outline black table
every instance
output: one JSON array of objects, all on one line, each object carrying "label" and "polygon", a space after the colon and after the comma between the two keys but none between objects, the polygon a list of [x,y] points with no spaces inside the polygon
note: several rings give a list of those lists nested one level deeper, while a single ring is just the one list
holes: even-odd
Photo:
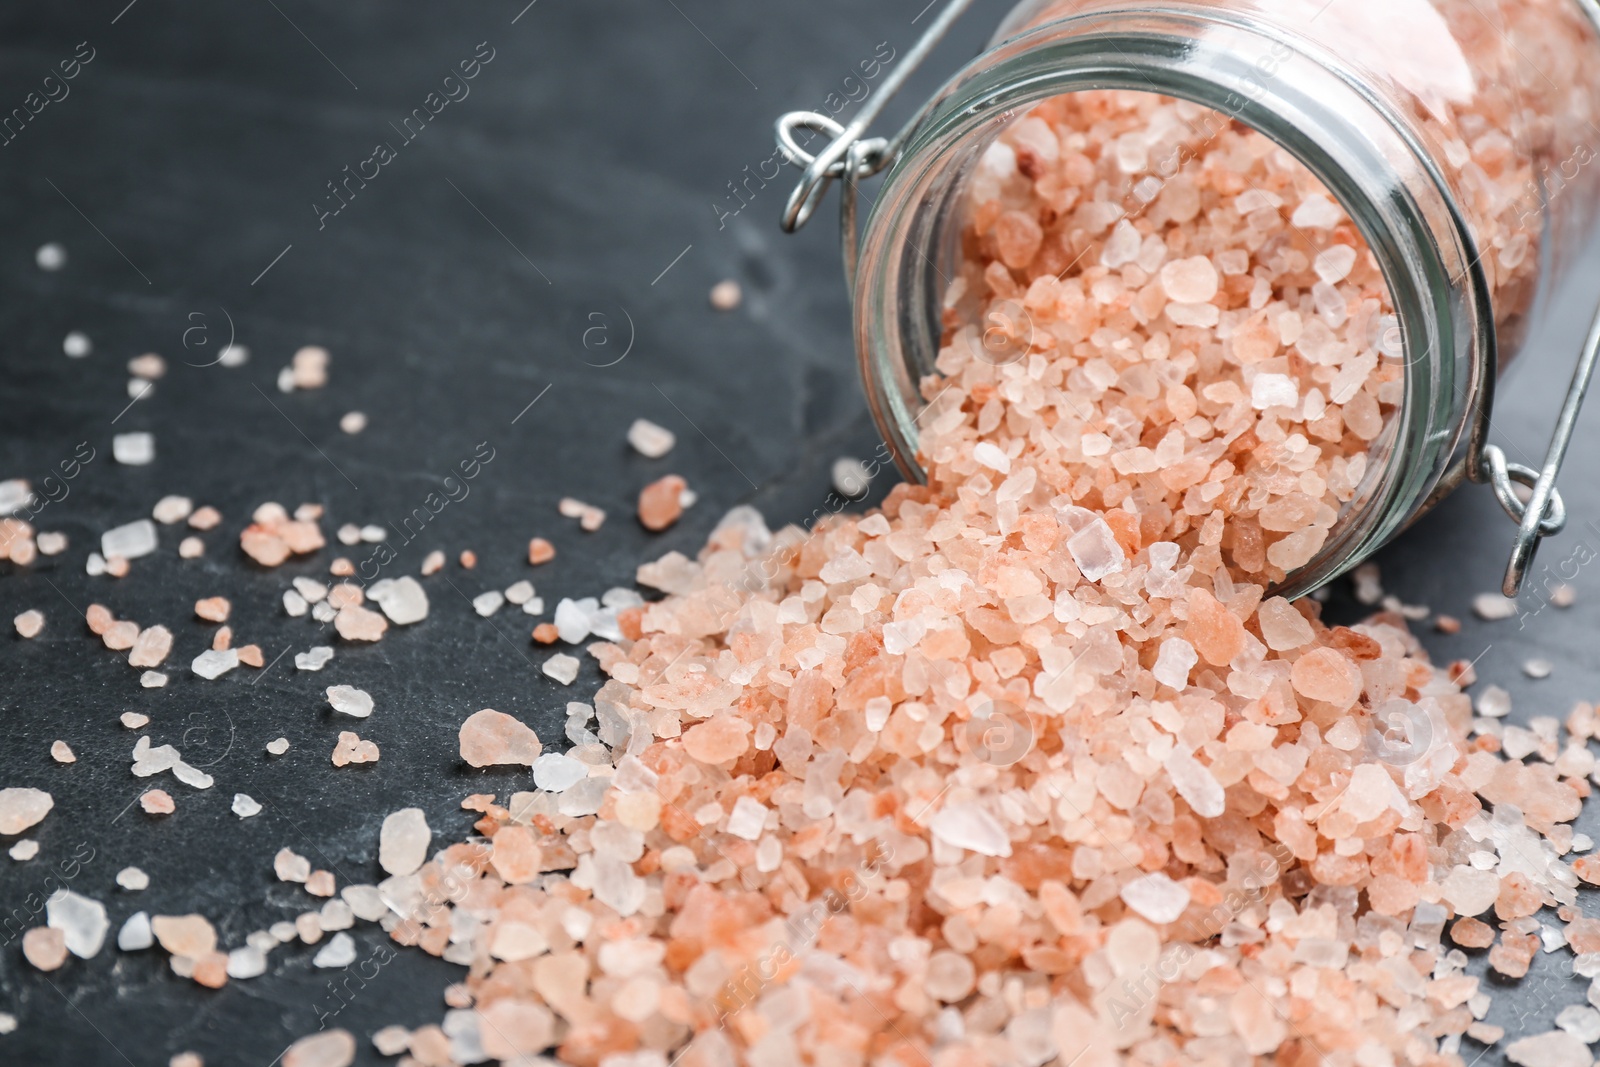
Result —
[{"label": "black table", "polygon": [[[70,550],[24,569],[0,562],[0,786],[35,785],[56,797],[32,862],[1,861],[0,1007],[21,1022],[0,1044],[5,1064],[158,1064],[187,1048],[214,1064],[267,1064],[325,1013],[361,1038],[360,1062],[378,1062],[365,1037],[383,1024],[437,1022],[457,968],[408,950],[338,997],[304,945],[274,951],[267,975],[211,992],[171,976],[163,953],[114,950],[43,976],[21,960],[18,937],[65,861],[86,856],[68,885],[108,904],[114,931],[131,912],[207,914],[227,945],[310,906],[303,891],[274,879],[271,854],[287,845],[348,882],[375,882],[378,822],[391,809],[421,806],[440,845],[469,832],[463,795],[526,788],[526,774],[465,769],[455,751],[459,721],[483,706],[514,713],[559,743],[566,700],[585,699],[599,682],[591,661],[570,689],[541,676],[524,614],[474,615],[468,598],[530,576],[548,604],[630,583],[636,564],[673,548],[692,553],[727,507],[753,502],[778,526],[826,506],[831,461],[878,447],[857,383],[831,217],[792,239],[774,221],[795,171],[767,184],[776,114],[857,92],[858,63],[912,46],[925,0],[754,5],[696,0],[579,0],[331,5],[255,0],[224,6],[112,0],[69,9],[35,5],[0,13],[0,114],[46,90],[60,97],[10,129],[0,157],[0,476],[40,480],[86,441],[97,454],[36,525],[70,535]],[[240,557],[236,534],[260,502],[325,504],[327,532],[345,522],[397,524],[484,442],[495,457],[395,564],[412,574],[428,549],[476,550],[480,565],[429,579],[432,617],[369,648],[340,644],[332,666],[315,675],[277,664],[206,683],[186,670],[214,628],[192,617],[196,598],[227,595],[237,644],[258,642],[269,659],[327,641],[310,621],[285,617],[278,600],[293,575],[323,576],[335,549],[266,572]],[[1517,695],[1517,716],[1564,712],[1595,689],[1596,583],[1582,570],[1577,607],[1489,625],[1469,618],[1470,594],[1495,588],[1512,529],[1485,490],[1462,491],[1383,554],[1387,586],[1403,598],[1468,618],[1459,636],[1425,635],[1437,657],[1465,657]],[[218,507],[226,517],[200,560],[177,559],[177,527],[121,581],[84,573],[102,530],[143,516],[168,492]],[[1542,366],[1529,367],[1505,394],[1495,432],[1516,458],[1537,455],[1582,322],[1569,315]],[[135,670],[89,635],[79,615],[92,601],[177,634],[168,688],[141,690]],[[1582,1001],[1561,957],[1541,957],[1528,984],[1500,996],[1490,1018],[1520,1033],[1548,1029],[1559,1006]],[[1562,485],[1574,523],[1541,562],[1600,546],[1595,422],[1588,418]],[[125,710],[150,715],[149,733],[217,777],[211,791],[132,778]],[[686,475],[701,500],[669,533],[648,536],[631,517],[638,488],[668,470]],[[890,114],[901,117],[985,37],[1005,5],[988,3],[955,33]],[[324,344],[333,354],[328,387],[284,396],[273,383],[302,344]],[[679,448],[662,462],[632,454],[622,435],[642,415],[677,431]],[[321,691],[336,682],[370,690],[379,710],[366,722],[333,721]],[[352,727],[382,747],[378,764],[336,770],[327,762],[338,730]],[[151,395],[129,406],[127,359],[152,350],[170,367]],[[113,433],[153,431],[158,458],[143,468],[111,461]],[[611,520],[591,535],[555,512],[568,494],[608,509]],[[157,821],[129,804],[150,783],[172,791],[179,811]],[[713,312],[706,292],[725,276],[745,286],[738,311]],[[8,620],[29,607],[48,616],[39,639],[17,640]],[[557,561],[530,573],[524,546],[536,534],[556,543]],[[253,352],[245,367],[208,366],[231,334]],[[33,255],[47,241],[67,248],[66,268],[43,273]],[[130,863],[150,873],[148,890],[126,893],[112,879]],[[1526,681],[1517,666],[1534,653],[1556,662],[1551,679]],[[73,56],[90,56],[64,90],[43,78]],[[61,339],[75,329],[93,338],[89,358],[67,359]],[[358,960],[387,942],[374,926],[357,924]],[[266,805],[253,820],[229,813],[234,791]],[[74,746],[77,763],[57,766],[47,752],[58,737]],[[337,428],[350,409],[371,416],[359,437]],[[262,747],[281,734],[294,746],[275,760]],[[1354,615],[1341,588],[1329,610]]]}]

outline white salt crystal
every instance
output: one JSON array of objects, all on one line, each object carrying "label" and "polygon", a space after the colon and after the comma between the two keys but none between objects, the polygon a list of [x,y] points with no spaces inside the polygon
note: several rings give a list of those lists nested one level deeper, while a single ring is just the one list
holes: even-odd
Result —
[{"label": "white salt crystal", "polygon": [[349,885],[340,890],[340,897],[350,908],[356,917],[369,922],[379,921],[389,911],[380,892],[376,887],[368,885]]},{"label": "white salt crystal", "polygon": [[86,562],[86,573],[91,577],[103,576],[107,570],[106,559],[98,552],[90,552]]},{"label": "white salt crystal", "polygon": [[92,344],[90,339],[84,332],[73,330],[64,337],[62,345],[64,353],[70,358],[76,359],[85,357],[92,352]]},{"label": "white salt crystal", "polygon": [[1252,383],[1251,404],[1257,410],[1266,410],[1273,407],[1294,408],[1299,402],[1298,389],[1294,379],[1287,375],[1263,372],[1256,375]]},{"label": "white salt crystal", "polygon": [[323,601],[311,606],[311,616],[314,621],[321,623],[333,622],[337,615],[337,610],[327,601]]},{"label": "white salt crystal", "polygon": [[540,789],[553,793],[561,793],[588,777],[587,767],[580,761],[564,754],[556,753],[544,753],[534,761],[532,768],[535,785]]},{"label": "white salt crystal", "polygon": [[240,663],[237,650],[229,649],[225,650],[205,650],[191,664],[191,671],[198,676],[209,680],[214,679],[238,667]]},{"label": "white salt crystal", "polygon": [[101,552],[105,558],[118,557],[129,560],[139,558],[154,552],[158,546],[156,527],[150,519],[141,519],[103,532],[101,540]]},{"label": "white salt crystal", "polygon": [[12,512],[30,505],[33,499],[29,481],[23,479],[0,480],[0,514]]},{"label": "white salt crystal", "polygon": [[580,666],[580,661],[575,657],[561,653],[557,653],[545,661],[541,667],[542,673],[564,685],[571,685],[576,679]]},{"label": "white salt crystal", "polygon": [[505,604],[505,598],[503,594],[495,589],[480,594],[472,600],[472,605],[477,614],[483,617],[489,617],[496,613]]},{"label": "white salt crystal", "polygon": [[[154,436],[147,432],[132,432],[113,436],[113,456],[116,462],[126,465],[146,465],[154,459]],[[141,394],[147,385],[141,384]]]},{"label": "white salt crystal", "polygon": [[295,386],[295,376],[293,367],[285,366],[279,372],[276,381],[276,385],[279,391],[286,394],[294,392]]},{"label": "white salt crystal", "polygon": [[286,738],[280,737],[267,743],[265,747],[267,752],[272,755],[276,756],[284,754],[289,749],[290,745]]},{"label": "white salt crystal", "polygon": [[1333,229],[1345,218],[1342,209],[1329,197],[1320,193],[1314,193],[1305,197],[1297,207],[1291,218],[1292,226],[1317,229]]},{"label": "white salt crystal", "polygon": [[360,528],[360,540],[367,543],[380,543],[386,540],[388,531],[385,527],[377,524],[368,524]]},{"label": "white salt crystal", "polygon": [[203,790],[211,788],[214,783],[213,776],[180,760],[171,768],[174,777],[181,782],[194,788]]},{"label": "white salt crystal", "polygon": [[266,955],[260,948],[252,945],[246,945],[231,950],[228,954],[226,972],[231,979],[244,980],[259,976],[265,972],[267,965]]},{"label": "white salt crystal", "polygon": [[345,967],[354,962],[356,957],[356,948],[354,940],[346,933],[341,932],[336,934],[313,956],[313,963],[315,967],[328,969]]},{"label": "white salt crystal", "polygon": [[1502,718],[1512,710],[1512,702],[1509,692],[1499,686],[1489,685],[1476,697],[1475,708],[1479,715],[1490,718]]},{"label": "white salt crystal", "polygon": [[38,853],[40,847],[37,841],[24,838],[16,842],[7,852],[14,861],[23,862],[33,859]]},{"label": "white salt crystal", "polygon": [[1516,616],[1518,612],[1516,601],[1505,597],[1498,593],[1483,593],[1475,596],[1472,603],[1474,613],[1484,620],[1491,621],[1503,620]]},{"label": "white salt crystal", "polygon": [[1200,817],[1215,818],[1221,816],[1225,808],[1225,797],[1223,788],[1207,767],[1197,761],[1190,752],[1176,748],[1166,758],[1163,765],[1179,794]]},{"label": "white salt crystal", "polygon": [[149,948],[155,943],[148,914],[140,910],[129,917],[119,931],[117,939],[118,948],[123,951],[138,951]]},{"label": "white salt crystal", "polygon": [[230,344],[221,350],[218,357],[218,363],[222,366],[228,368],[236,368],[245,364],[249,360],[250,350],[246,345]]},{"label": "white salt crystal", "polygon": [[50,242],[38,247],[35,254],[36,265],[42,270],[49,272],[60,270],[67,263],[67,254],[64,246],[55,242]]},{"label": "white salt crystal", "polygon": [[929,828],[934,837],[949,845],[993,857],[1007,857],[1013,853],[1003,825],[989,812],[975,803],[955,803],[946,806],[929,821]]},{"label": "white salt crystal", "polygon": [[504,593],[507,602],[519,606],[524,604],[534,596],[535,590],[531,582],[523,580],[515,583],[507,588]]},{"label": "white salt crystal", "polygon": [[1122,900],[1133,910],[1151,922],[1158,924],[1166,924],[1176,921],[1188,905],[1191,898],[1189,890],[1163,873],[1156,872],[1134,879],[1121,887],[1120,894]]},{"label": "white salt crystal", "polygon": [[662,458],[675,447],[676,439],[673,432],[646,419],[638,418],[632,423],[627,432],[627,440],[636,451],[649,458]]},{"label": "white salt crystal", "polygon": [[[370,593],[370,598],[376,600],[388,619],[397,625],[411,625],[427,617],[429,610],[428,598],[422,586],[412,576],[403,576],[388,583],[375,583]],[[383,585],[381,595],[378,588]]]},{"label": "white salt crystal", "polygon": [[1084,579],[1095,583],[1111,574],[1121,572],[1125,563],[1125,556],[1109,526],[1100,517],[1096,517],[1068,540],[1067,547]]},{"label": "white salt crystal", "polygon": [[138,867],[129,866],[122,869],[117,873],[115,880],[119,887],[129,891],[141,891],[147,888],[149,884],[149,876]]},{"label": "white salt crystal", "polygon": [[841,496],[852,499],[864,495],[870,486],[872,474],[863,462],[852,457],[842,457],[835,460],[830,471],[830,480],[835,491]]},{"label": "white salt crystal", "polygon": [[1557,1030],[1522,1038],[1505,1047],[1504,1053],[1507,1060],[1522,1067],[1590,1067],[1594,1061],[1587,1044],[1568,1032]]},{"label": "white salt crystal", "polygon": [[152,510],[152,519],[164,525],[171,525],[186,520],[193,512],[193,503],[190,498],[176,495],[168,495],[160,499]]},{"label": "white salt crystal", "polygon": [[1152,675],[1161,683],[1175,689],[1181,690],[1187,687],[1189,674],[1198,661],[1198,655],[1190,642],[1181,638],[1166,638],[1161,644],[1156,664],[1152,668]]},{"label": "white salt crystal", "polygon": [[374,709],[374,699],[363,690],[346,685],[334,685],[326,688],[325,692],[330,704],[334,711],[357,718],[368,718]]},{"label": "white salt crystal", "polygon": [[234,814],[242,819],[252,817],[260,813],[262,809],[262,805],[247,794],[241,793],[235,793],[233,799],[231,809]]},{"label": "white salt crystal", "polygon": [[309,611],[309,604],[299,592],[293,589],[284,590],[282,598],[285,613],[291,617],[303,617]]},{"label": "white salt crystal", "polygon": [[522,608],[525,614],[536,616],[543,614],[544,610],[544,603],[543,598],[536,596],[531,598],[522,604]]},{"label": "white salt crystal", "polygon": [[1465,916],[1478,916],[1492,907],[1500,891],[1500,878],[1493,870],[1479,870],[1463,865],[1458,865],[1446,876],[1441,885],[1443,899],[1452,905],[1458,914]]},{"label": "white salt crystal", "polygon": [[559,795],[557,810],[561,815],[577,818],[598,813],[610,783],[603,777],[589,777]]},{"label": "white salt crystal", "polygon": [[583,641],[591,634],[593,625],[593,616],[600,606],[595,598],[584,598],[576,602],[570,598],[563,598],[557,605],[553,620],[562,641],[571,644],[576,644]]},{"label": "white salt crystal", "polygon": [[1539,658],[1525,660],[1522,665],[1523,672],[1530,678],[1537,680],[1548,678],[1554,668],[1550,660]]},{"label": "white salt crystal", "polygon": [[1344,280],[1353,269],[1357,259],[1357,250],[1350,245],[1336,244],[1319,253],[1314,262],[1313,269],[1323,282],[1332,285]]},{"label": "white salt crystal", "polygon": [[13,1014],[6,1012],[0,1012],[0,1035],[6,1035],[15,1032],[18,1027],[18,1022],[16,1018]]},{"label": "white salt crystal", "polygon": [[1006,453],[992,442],[984,441],[975,446],[972,457],[981,465],[1002,473],[1010,473],[1010,460]]},{"label": "white salt crystal", "polygon": [[418,870],[426,859],[432,836],[423,812],[419,808],[405,808],[392,813],[385,818],[380,835],[379,863],[383,870],[392,875],[409,875]]},{"label": "white salt crystal", "polygon": [[59,889],[46,901],[47,926],[63,931],[68,951],[82,959],[92,958],[100,951],[110,927],[105,907],[100,902],[65,889]]},{"label": "white salt crystal", "polygon": [[753,842],[761,837],[766,817],[767,809],[759,802],[748,796],[742,796],[735,803],[727,821],[727,833]]},{"label": "white salt crystal", "polygon": [[1124,217],[1113,229],[1103,248],[1102,261],[1104,266],[1116,270],[1137,259],[1142,246],[1142,236],[1129,220]]},{"label": "white salt crystal", "polygon": [[1391,810],[1404,812],[1409,805],[1383,765],[1378,763],[1362,763],[1355,768],[1340,800],[1340,809],[1360,823],[1368,822]]},{"label": "white salt crystal", "polygon": [[319,671],[333,658],[334,652],[330,646],[314,646],[308,652],[295,654],[295,665],[298,670]]},{"label": "white salt crystal", "polygon": [[360,434],[368,426],[368,417],[361,411],[350,411],[341,417],[339,424],[341,431],[351,435]]},{"label": "white salt crystal", "polygon": [[328,588],[325,584],[304,576],[293,578],[292,583],[295,589],[308,604],[322,601],[328,596]]},{"label": "white salt crystal", "polygon": [[342,899],[335,898],[325,902],[319,912],[320,927],[326,932],[348,929],[354,925],[354,912],[350,905]]}]

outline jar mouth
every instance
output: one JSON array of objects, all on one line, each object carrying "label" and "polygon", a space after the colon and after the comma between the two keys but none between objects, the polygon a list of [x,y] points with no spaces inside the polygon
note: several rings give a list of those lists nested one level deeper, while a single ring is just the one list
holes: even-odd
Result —
[{"label": "jar mouth", "polygon": [[919,392],[941,342],[940,246],[958,229],[965,177],[1002,129],[1033,104],[1057,95],[1088,90],[1124,90],[1169,96],[1212,109],[1265,135],[1304,165],[1345,208],[1381,268],[1394,308],[1402,343],[1386,357],[1402,361],[1403,396],[1372,452],[1388,449],[1388,461],[1375,465],[1314,559],[1289,575],[1272,592],[1291,597],[1310,592],[1361,560],[1403,528],[1437,485],[1459,446],[1478,398],[1492,386],[1494,331],[1488,290],[1467,225],[1425,148],[1410,138],[1392,103],[1349,79],[1310,42],[1228,20],[1214,13],[1164,8],[1097,12],[1065,17],[995,45],[955,77],[932,102],[908,139],[868,218],[855,295],[857,352],[874,416],[908,479],[925,481],[918,455],[921,422],[931,408]]}]

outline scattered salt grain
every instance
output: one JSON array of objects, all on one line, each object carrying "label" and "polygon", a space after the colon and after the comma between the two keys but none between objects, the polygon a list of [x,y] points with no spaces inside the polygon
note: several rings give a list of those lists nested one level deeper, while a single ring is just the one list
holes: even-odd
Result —
[{"label": "scattered salt grain", "polygon": [[1483,593],[1475,596],[1472,603],[1473,611],[1479,618],[1489,621],[1497,621],[1515,617],[1518,613],[1517,602],[1498,593]]},{"label": "scattered salt grain", "polygon": [[141,891],[149,887],[149,877],[144,871],[137,867],[130,866],[122,869],[118,872],[115,879],[118,886],[127,891]]},{"label": "scattered salt grain", "polygon": [[149,717],[141,713],[129,711],[124,713],[120,716],[120,720],[123,726],[129,729],[140,729],[149,723]]},{"label": "scattered salt grain", "polygon": [[110,925],[104,905],[98,901],[66,889],[58,889],[46,902],[47,924],[63,933],[67,950],[81,959],[91,959],[99,952],[110,929]]},{"label": "scattered salt grain", "polygon": [[88,356],[92,350],[92,343],[89,337],[81,331],[72,331],[65,335],[62,344],[63,352],[70,358],[78,359]]},{"label": "scattered salt grain", "polygon": [[295,665],[298,670],[319,671],[333,658],[334,653],[332,648],[328,646],[314,646],[308,652],[295,654]]},{"label": "scattered salt grain", "polygon": [[430,607],[427,595],[420,582],[408,575],[386,582],[375,583],[369,590],[369,597],[377,603],[389,621],[397,625],[411,625],[427,618]]},{"label": "scattered salt grain", "polygon": [[52,757],[57,763],[68,764],[76,762],[76,757],[70,746],[64,740],[57,740],[52,743],[50,751]]},{"label": "scattered salt grain", "polygon": [[241,793],[235,793],[232,802],[231,807],[232,813],[241,818],[250,818],[262,812],[262,805],[247,794]]},{"label": "scattered salt grain", "polygon": [[23,838],[17,841],[7,852],[14,861],[24,862],[33,859],[38,853],[40,848],[39,843],[32,839]]},{"label": "scattered salt grain", "polygon": [[331,755],[331,761],[336,767],[377,762],[380,757],[380,750],[374,741],[360,738],[356,733],[349,731],[341,731],[338,736],[335,748]]},{"label": "scattered salt grain", "polygon": [[627,432],[628,443],[641,455],[654,459],[662,458],[672,450],[676,443],[676,438],[673,432],[647,419],[639,418],[632,423]]},{"label": "scattered salt grain", "polygon": [[191,665],[192,672],[201,678],[212,680],[240,666],[239,654],[236,650],[228,649],[226,650],[207,650],[195,658]]},{"label": "scattered salt grain", "polygon": [[480,617],[488,617],[494,615],[505,603],[505,596],[499,591],[491,590],[480,594],[472,600],[473,609]]},{"label": "scattered salt grain", "polygon": [[42,630],[45,620],[44,614],[36,609],[30,609],[17,615],[14,620],[14,625],[17,633],[24,639],[31,639],[37,636]]},{"label": "scattered salt grain", "polygon": [[155,551],[158,546],[157,532],[154,523],[149,519],[141,519],[103,532],[101,539],[101,552],[106,559],[117,557],[128,560],[140,558]]},{"label": "scattered salt grain", "polygon": [[139,951],[152,947],[154,940],[149,915],[143,910],[130,915],[118,932],[117,943],[119,950],[128,952]]},{"label": "scattered salt grain", "polygon": [[287,752],[290,746],[289,742],[286,738],[280,737],[267,743],[265,750],[271,755],[276,756],[280,756]]},{"label": "scattered salt grain", "polygon": [[1487,718],[1502,718],[1512,710],[1512,700],[1508,691],[1498,686],[1488,685],[1476,698],[1474,706],[1478,714]]},{"label": "scattered salt grain", "polygon": [[423,576],[427,576],[438,573],[445,566],[446,558],[444,552],[440,550],[432,550],[425,556],[420,568],[420,572]]},{"label": "scattered salt grain", "polygon": [[1507,1045],[1503,1051],[1508,1062],[1524,1067],[1591,1067],[1594,1059],[1587,1045],[1577,1037],[1565,1031],[1556,1030],[1522,1038]]},{"label": "scattered salt grain", "polygon": [[542,753],[542,743],[534,731],[515,717],[492,709],[483,709],[468,717],[458,731],[460,757],[472,767],[507,765],[535,766]]},{"label": "scattered salt grain", "polygon": [[356,1055],[356,1041],[348,1031],[341,1029],[332,1029],[303,1037],[292,1044],[285,1052],[280,1062],[282,1067],[349,1067]]},{"label": "scattered salt grain", "polygon": [[180,542],[178,551],[180,558],[187,559],[198,558],[204,554],[204,543],[200,538],[193,536],[187,536]]},{"label": "scattered salt grain", "polygon": [[49,531],[44,531],[37,534],[36,541],[38,552],[45,556],[55,556],[60,554],[68,548],[68,538],[64,533]]},{"label": "scattered salt grain", "polygon": [[357,435],[364,431],[368,424],[367,416],[363,412],[357,411],[350,411],[341,417],[339,422],[340,430],[349,435]]},{"label": "scattered salt grain", "polygon": [[193,512],[193,501],[187,497],[170,495],[161,498],[152,510],[152,519],[164,525],[170,525],[185,521]]},{"label": "scattered salt grain", "polygon": [[154,460],[155,445],[153,435],[147,432],[133,432],[113,435],[113,457],[117,463],[133,466],[147,465]]},{"label": "scattered salt grain", "polygon": [[870,487],[872,475],[865,463],[852,457],[842,457],[835,460],[830,470],[830,479],[835,492],[848,499],[855,499],[865,495]]},{"label": "scattered salt grain", "polygon": [[563,685],[571,685],[576,679],[581,664],[579,660],[572,656],[561,653],[552,656],[541,665],[541,672]]},{"label": "scattered salt grain", "polygon": [[374,708],[373,698],[363,690],[346,685],[334,685],[326,688],[325,692],[330,705],[334,711],[357,718],[366,718],[370,716]]},{"label": "scattered salt grain", "polygon": [[415,873],[426,859],[431,835],[424,813],[419,808],[405,808],[392,813],[385,818],[380,835],[379,864],[388,874],[404,876]]},{"label": "scattered salt grain", "polygon": [[218,363],[225,368],[237,368],[248,362],[251,353],[247,346],[236,344],[230,344],[223,348],[218,355]]},{"label": "scattered salt grain", "polygon": [[37,969],[46,972],[57,970],[65,963],[68,955],[65,934],[59,930],[47,927],[37,927],[27,931],[22,938],[22,951],[25,959]]},{"label": "scattered salt grain", "polygon": [[1521,666],[1524,673],[1527,677],[1537,680],[1548,678],[1552,672],[1553,666],[1550,660],[1539,658],[1524,660]]},{"label": "scattered salt grain", "polygon": [[524,580],[515,583],[507,588],[504,592],[505,599],[511,604],[519,606],[524,604],[534,597],[535,589],[531,582]]},{"label": "scattered salt grain", "polygon": [[48,792],[30,787],[8,787],[0,790],[0,835],[9,836],[20,834],[41,821],[53,807],[53,799]]},{"label": "scattered salt grain", "polygon": [[742,301],[742,288],[736,280],[726,279],[715,284],[710,291],[709,299],[712,307],[719,311],[730,311],[738,307]]},{"label": "scattered salt grain", "polygon": [[356,958],[356,948],[354,940],[346,933],[336,933],[313,957],[313,965],[318,968],[343,968],[354,962]]},{"label": "scattered salt grain", "polygon": [[64,247],[60,243],[50,242],[38,247],[35,253],[35,261],[38,268],[48,272],[58,271],[67,264],[67,253]]},{"label": "scattered salt grain", "polygon": [[237,980],[247,980],[264,974],[267,968],[267,956],[261,948],[254,945],[244,945],[230,950],[227,956],[226,972],[229,978]]}]

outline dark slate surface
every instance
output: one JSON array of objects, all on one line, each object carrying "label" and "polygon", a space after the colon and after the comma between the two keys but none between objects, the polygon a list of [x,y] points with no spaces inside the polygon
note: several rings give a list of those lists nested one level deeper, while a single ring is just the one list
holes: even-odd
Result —
[{"label": "dark slate surface", "polygon": [[[637,562],[673,547],[691,552],[726,507],[755,502],[778,524],[827,506],[827,465],[840,454],[871,455],[877,444],[857,386],[831,218],[790,240],[774,224],[785,188],[751,182],[742,204],[728,189],[771,159],[770,122],[783,109],[821,106],[883,42],[903,56],[925,1],[740,4],[706,0],[312,4],[282,0],[213,5],[98,0],[89,5],[12,7],[0,14],[0,108],[10,110],[74,53],[93,57],[0,155],[0,476],[42,480],[85,441],[96,455],[37,520],[72,537],[70,551],[26,569],[0,563],[0,619],[40,607],[48,629],[33,643],[0,634],[0,784],[44,787],[57,798],[31,863],[0,858],[0,1009],[19,1016],[20,1031],[0,1040],[0,1063],[158,1065],[187,1048],[214,1064],[266,1065],[322,1018],[364,1036],[385,1023],[436,1020],[456,968],[408,951],[387,962],[374,928],[357,929],[359,968],[338,998],[304,946],[274,952],[269,975],[212,993],[171,977],[160,954],[105,952],[45,977],[22,962],[17,934],[59,883],[107,902],[115,929],[131,911],[206,913],[229,945],[308,904],[271,875],[270,855],[287,844],[348,882],[375,881],[378,818],[401,805],[422,806],[441,841],[466,833],[463,793],[514,790],[527,779],[460,765],[454,729],[471,710],[496,706],[559,738],[563,704],[595,687],[592,665],[569,691],[540,676],[524,615],[473,616],[467,598],[531,575],[548,603],[628,583]],[[208,684],[183,669],[212,631],[190,613],[196,597],[231,597],[238,643],[259,642],[270,659],[324,640],[310,621],[285,618],[276,601],[291,575],[322,575],[332,552],[267,573],[239,556],[237,530],[262,500],[324,503],[329,530],[341,523],[397,523],[483,444],[494,457],[418,539],[401,546],[392,573],[412,573],[429,548],[476,549],[481,565],[431,578],[432,618],[369,649],[344,646],[322,674],[295,672],[291,657]],[[1459,637],[1426,636],[1438,657],[1466,657],[1518,695],[1518,715],[1559,711],[1596,690],[1593,640],[1600,604],[1590,572],[1578,568],[1579,606],[1491,626],[1469,620]],[[1485,491],[1462,492],[1385,553],[1387,584],[1404,598],[1465,616],[1471,593],[1496,587],[1510,528]],[[139,517],[174,491],[223,511],[202,561],[176,559],[177,529],[123,581],[86,578],[83,560],[103,529]],[[218,779],[205,794],[169,782],[179,812],[155,821],[130,805],[143,786],[127,772],[134,735],[117,724],[126,710],[148,713],[153,742],[175,744]],[[78,613],[93,601],[178,635],[170,687],[143,691],[124,661],[88,637]],[[1495,429],[1524,458],[1537,452],[1580,320],[1569,317],[1546,362],[1526,369],[1507,394]],[[1548,565],[1600,549],[1595,422],[1586,418],[1564,486],[1575,528],[1545,550]],[[327,762],[337,731],[320,692],[334,682],[368,688],[380,710],[358,730],[383,748],[380,764],[334,771]],[[1490,1015],[1517,1033],[1546,1029],[1560,1004],[1582,1000],[1552,956]],[[703,500],[674,531],[650,538],[629,517],[638,487],[671,468],[688,476]],[[332,350],[332,380],[324,391],[281,396],[272,383],[294,349],[312,342]],[[461,97],[405,142],[399,123],[473,56],[488,57]],[[625,449],[624,428],[642,414],[676,430],[682,443],[668,461],[648,462]],[[165,354],[171,369],[152,395],[128,408],[126,359],[147,350]],[[113,432],[154,431],[159,458],[147,468],[118,467],[109,457]],[[974,51],[1005,5],[988,3],[938,55],[941,70]],[[591,536],[554,512],[567,493],[610,509],[611,521]],[[710,284],[729,275],[745,283],[744,307],[717,315],[705,303]],[[350,166],[371,177],[336,215],[326,187]],[[243,369],[206,366],[232,331],[254,354]],[[530,575],[522,554],[533,533],[556,542],[558,561]],[[33,249],[50,240],[68,248],[66,270],[39,272]],[[1557,663],[1549,681],[1522,680],[1517,664],[1537,651]],[[112,879],[128,863],[151,874],[147,892],[124,893]],[[60,339],[74,328],[93,337],[91,358],[65,359]],[[228,812],[234,791],[251,793],[267,810],[246,822]],[[372,416],[359,438],[339,433],[337,417],[354,408]],[[46,752],[56,737],[72,743],[79,762],[57,767]],[[269,760],[262,746],[281,733],[294,743],[287,757]],[[368,161],[381,141],[396,147],[374,178]]]}]

